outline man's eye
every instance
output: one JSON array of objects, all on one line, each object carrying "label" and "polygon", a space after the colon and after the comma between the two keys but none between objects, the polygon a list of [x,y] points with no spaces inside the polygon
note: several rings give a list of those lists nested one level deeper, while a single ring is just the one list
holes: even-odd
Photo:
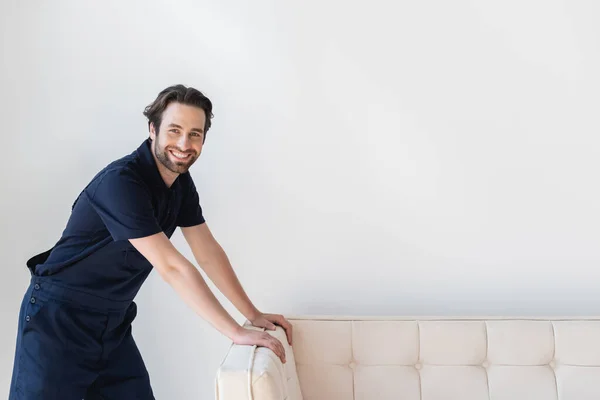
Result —
[{"label": "man's eye", "polygon": [[178,133],[179,131],[176,129],[171,129],[170,132],[174,133]]}]

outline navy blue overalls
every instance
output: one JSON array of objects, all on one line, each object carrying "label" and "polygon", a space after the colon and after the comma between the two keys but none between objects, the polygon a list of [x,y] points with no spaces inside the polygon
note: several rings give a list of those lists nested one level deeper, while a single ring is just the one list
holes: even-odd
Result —
[{"label": "navy blue overalls", "polygon": [[152,154],[151,141],[147,138],[134,152],[111,163],[96,175],[74,202],[69,220],[60,239],[50,250],[32,257],[27,263],[32,278],[23,299],[19,317],[16,348],[9,400],[81,400],[102,399],[107,400],[154,399],[147,370],[133,338],[131,324],[136,315],[136,305],[133,300],[153,266],[130,244],[129,239],[148,236],[162,231],[170,238],[177,226],[193,226],[204,222],[197,192],[189,172],[180,175],[170,188],[164,183]]}]

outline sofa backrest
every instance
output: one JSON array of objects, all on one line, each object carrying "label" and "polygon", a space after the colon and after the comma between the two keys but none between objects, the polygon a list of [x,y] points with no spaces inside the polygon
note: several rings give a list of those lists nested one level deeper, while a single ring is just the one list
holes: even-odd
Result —
[{"label": "sofa backrest", "polygon": [[357,318],[298,317],[290,319],[295,329],[293,351],[303,400],[569,400],[585,400],[600,399],[600,318]]}]

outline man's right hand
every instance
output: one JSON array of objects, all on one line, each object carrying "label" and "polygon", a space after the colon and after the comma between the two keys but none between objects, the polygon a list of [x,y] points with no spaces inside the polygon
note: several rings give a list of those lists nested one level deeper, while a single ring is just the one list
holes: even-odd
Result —
[{"label": "man's right hand", "polygon": [[271,350],[281,359],[282,363],[286,363],[286,359],[285,350],[281,342],[276,338],[266,332],[253,330],[242,328],[238,334],[232,338],[234,343],[240,345],[255,345],[268,348]]}]

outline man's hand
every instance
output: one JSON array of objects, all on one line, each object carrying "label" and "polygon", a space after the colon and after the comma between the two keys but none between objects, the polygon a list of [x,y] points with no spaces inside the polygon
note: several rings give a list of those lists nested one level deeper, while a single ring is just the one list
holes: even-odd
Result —
[{"label": "man's hand", "polygon": [[266,332],[257,331],[243,328],[240,332],[233,337],[233,343],[240,345],[255,345],[268,348],[271,350],[281,359],[282,363],[286,363],[285,349],[280,341]]},{"label": "man's hand", "polygon": [[261,313],[250,321],[253,326],[264,328],[270,330],[276,330],[276,325],[281,326],[285,330],[288,342],[291,347],[292,343],[292,325],[286,319],[283,315],[275,314],[265,314]]}]

